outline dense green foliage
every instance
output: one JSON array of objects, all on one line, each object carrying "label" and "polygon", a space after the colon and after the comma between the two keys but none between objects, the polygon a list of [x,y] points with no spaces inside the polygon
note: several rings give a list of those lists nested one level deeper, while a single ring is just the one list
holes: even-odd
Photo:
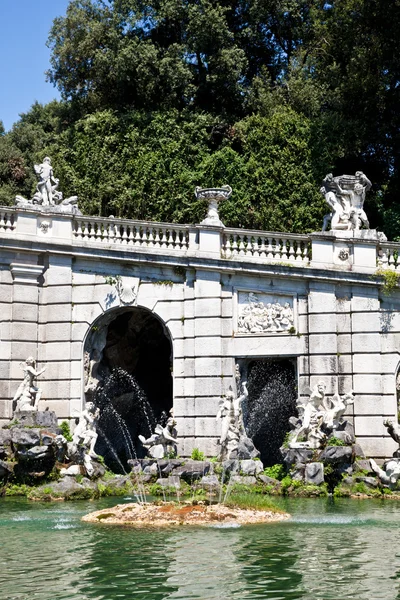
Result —
[{"label": "dense green foliage", "polygon": [[400,189],[400,111],[400,3],[381,0],[257,0],[150,0],[72,0],[65,16],[55,20],[49,39],[52,56],[48,77],[61,91],[63,100],[43,106],[35,104],[7,134],[0,126],[0,204],[10,204],[16,194],[29,196],[36,186],[31,164],[50,154],[65,194],[78,194],[83,212],[162,221],[199,222],[206,208],[194,199],[193,187],[230,184],[235,192],[221,207],[221,217],[226,225],[301,232],[318,229],[326,209],[319,193],[319,181],[330,171],[339,174],[363,169],[375,186],[366,199],[371,225],[383,228],[390,239],[400,236],[400,209],[397,199]]}]

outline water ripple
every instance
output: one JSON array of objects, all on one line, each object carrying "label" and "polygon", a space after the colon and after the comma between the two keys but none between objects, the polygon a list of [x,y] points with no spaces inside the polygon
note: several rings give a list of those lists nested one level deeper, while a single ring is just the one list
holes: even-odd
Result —
[{"label": "water ripple", "polygon": [[133,530],[128,528],[106,527],[80,523],[80,515],[107,505],[105,501],[57,505],[29,504],[23,500],[0,500],[0,523],[2,544],[0,548],[0,600],[113,600],[118,598],[156,600],[194,599],[207,600],[352,600],[392,600],[399,597],[400,559],[397,541],[400,516],[400,503],[351,502],[341,501],[334,504],[319,500],[282,501],[294,516],[290,521],[283,523],[243,527],[222,527]]}]

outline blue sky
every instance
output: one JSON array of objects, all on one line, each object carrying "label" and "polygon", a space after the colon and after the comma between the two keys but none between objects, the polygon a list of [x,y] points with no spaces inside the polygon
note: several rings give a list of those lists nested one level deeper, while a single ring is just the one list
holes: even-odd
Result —
[{"label": "blue sky", "polygon": [[0,117],[7,131],[17,119],[20,113],[27,112],[35,100],[42,103],[46,103],[55,98],[59,98],[58,91],[51,84],[46,82],[45,71],[49,68],[50,50],[45,46],[54,17],[65,15],[69,0],[0,0]]}]

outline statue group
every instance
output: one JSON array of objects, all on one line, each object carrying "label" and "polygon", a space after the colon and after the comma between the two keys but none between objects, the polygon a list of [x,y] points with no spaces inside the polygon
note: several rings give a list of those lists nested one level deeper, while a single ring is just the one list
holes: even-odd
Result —
[{"label": "statue group", "polygon": [[359,230],[362,226],[369,230],[369,222],[366,214],[364,210],[364,204],[366,192],[371,189],[372,185],[370,181],[363,172],[357,171],[355,176],[351,176],[343,175],[335,178],[331,173],[326,176],[323,181],[320,190],[331,210],[324,218],[323,225],[324,232],[327,228],[330,221],[332,230]]},{"label": "statue group", "polygon": [[27,199],[19,195],[16,196],[15,203],[17,207],[27,207],[30,205],[37,207],[60,207],[56,210],[63,212],[72,212],[77,214],[81,214],[77,206],[78,196],[71,196],[67,198],[63,198],[63,193],[58,189],[59,181],[54,175],[50,157],[44,157],[42,164],[34,164],[34,170],[38,180],[35,193],[31,199]]},{"label": "statue group", "polygon": [[248,293],[248,302],[239,309],[238,322],[238,333],[251,333],[280,332],[287,331],[293,326],[294,320],[293,310],[288,302],[284,302],[282,306],[279,302],[269,302],[265,303],[260,301],[255,293]]},{"label": "statue group", "polygon": [[298,417],[291,417],[290,424],[293,429],[289,437],[289,448],[309,448],[316,449],[321,448],[330,435],[337,437],[345,437],[346,431],[339,431],[340,427],[343,423],[343,417],[348,406],[354,403],[354,397],[352,391],[341,396],[337,393],[331,397],[325,396],[326,386],[324,382],[320,380],[311,391],[308,399],[298,398],[297,403]]}]

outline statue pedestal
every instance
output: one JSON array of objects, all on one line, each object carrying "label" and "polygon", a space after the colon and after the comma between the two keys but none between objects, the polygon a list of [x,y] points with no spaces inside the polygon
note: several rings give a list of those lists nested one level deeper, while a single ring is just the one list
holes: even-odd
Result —
[{"label": "statue pedestal", "polygon": [[41,428],[54,429],[54,430],[58,427],[57,422],[57,414],[53,411],[15,411],[13,417],[13,421],[17,421],[19,427],[34,427]]},{"label": "statue pedestal", "polygon": [[350,271],[354,269],[359,272],[374,273],[377,268],[377,254],[379,249],[380,243],[386,239],[383,233],[373,230],[360,230],[340,231],[336,231],[320,232],[311,234],[312,244],[312,259],[311,266],[318,268],[339,268]]}]

